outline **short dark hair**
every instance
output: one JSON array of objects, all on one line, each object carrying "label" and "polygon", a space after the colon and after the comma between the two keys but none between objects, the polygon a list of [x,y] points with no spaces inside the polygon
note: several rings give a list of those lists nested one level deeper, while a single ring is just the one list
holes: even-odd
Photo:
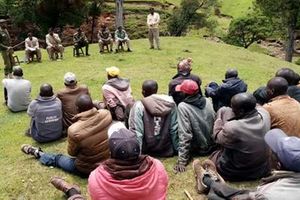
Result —
[{"label": "short dark hair", "polygon": [[43,83],[40,87],[40,96],[43,97],[50,97],[54,95],[52,86],[50,84],[46,83],[44,85]]},{"label": "short dark hair", "polygon": [[13,75],[15,76],[22,77],[23,75],[23,71],[21,67],[19,66],[15,66],[13,69]]}]

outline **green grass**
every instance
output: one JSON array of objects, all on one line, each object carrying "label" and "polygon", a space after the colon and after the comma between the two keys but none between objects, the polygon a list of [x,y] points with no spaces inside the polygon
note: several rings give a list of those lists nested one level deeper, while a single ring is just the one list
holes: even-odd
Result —
[{"label": "green grass", "polygon": [[[162,51],[150,50],[146,39],[132,41],[133,53],[108,54],[98,55],[98,44],[91,45],[91,57],[72,58],[72,48],[66,48],[65,59],[61,62],[50,62],[43,50],[43,63],[23,64],[25,78],[32,82],[32,99],[37,96],[40,84],[46,82],[52,84],[55,90],[63,88],[63,74],[72,70],[77,76],[80,82],[88,85],[94,99],[101,99],[101,85],[106,81],[105,67],[114,65],[120,67],[122,76],[130,78],[134,97],[137,99],[141,98],[141,84],[146,79],[158,80],[160,93],[166,93],[169,81],[176,71],[177,60],[184,57],[193,57],[193,73],[201,76],[204,86],[210,81],[216,81],[220,82],[224,75],[225,70],[229,67],[236,67],[239,71],[240,77],[248,83],[250,91],[266,83],[273,75],[276,70],[283,66],[289,66],[299,71],[300,67],[275,58],[236,47],[203,40],[196,37],[176,38],[167,37],[161,39]],[[78,183],[83,190],[83,194],[87,196],[86,186],[87,180],[65,173],[61,170],[42,166],[35,160],[21,153],[20,148],[21,144],[26,143],[41,146],[45,152],[66,153],[67,142],[63,140],[52,143],[39,145],[30,138],[24,136],[24,131],[28,128],[29,118],[25,113],[11,113],[1,103],[0,110],[0,186],[0,199],[28,199],[32,200],[49,199],[64,199],[62,193],[54,189],[49,182],[50,177],[56,175],[65,177],[67,181]],[[169,175],[169,182],[168,199],[186,199],[183,190],[188,190],[196,200],[198,196],[194,189],[194,178],[190,164],[186,173],[174,175],[172,169],[177,157],[164,159],[163,162]],[[243,183],[235,183],[234,185],[242,188],[255,186],[258,182],[247,182]],[[16,52],[20,59],[25,52]],[[3,95],[1,91],[0,98],[2,103]],[[4,73],[2,67],[0,73]]]},{"label": "green grass", "polygon": [[252,4],[253,0],[221,0],[221,10],[222,14],[225,14],[233,17],[234,18],[239,17],[245,15],[248,11],[251,6],[252,8]]}]

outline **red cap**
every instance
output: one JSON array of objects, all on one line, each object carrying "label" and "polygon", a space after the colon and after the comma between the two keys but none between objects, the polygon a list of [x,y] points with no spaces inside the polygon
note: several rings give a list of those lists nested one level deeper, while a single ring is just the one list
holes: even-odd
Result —
[{"label": "red cap", "polygon": [[175,91],[179,92],[183,92],[183,93],[191,95],[196,94],[199,90],[199,88],[196,82],[192,80],[184,80],[181,84],[176,86]]}]

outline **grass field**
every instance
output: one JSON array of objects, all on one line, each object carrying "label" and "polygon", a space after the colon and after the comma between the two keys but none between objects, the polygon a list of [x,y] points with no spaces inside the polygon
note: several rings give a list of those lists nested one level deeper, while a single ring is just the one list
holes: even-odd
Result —
[{"label": "grass field", "polygon": [[[179,59],[185,57],[192,57],[194,62],[193,67],[193,73],[201,76],[204,85],[213,80],[220,82],[224,75],[225,70],[229,67],[236,67],[239,71],[240,77],[247,82],[251,91],[267,82],[278,68],[290,66],[299,72],[300,67],[262,54],[251,52],[245,49],[203,40],[194,37],[178,38],[161,38],[162,51],[148,50],[148,41],[144,39],[132,41],[133,53],[108,54],[98,55],[98,44],[91,45],[90,51],[92,55],[90,57],[72,58],[72,48],[66,48],[65,59],[61,62],[50,62],[43,50],[43,63],[22,64],[24,70],[25,78],[32,82],[32,99],[37,96],[40,84],[46,82],[52,84],[56,91],[63,87],[63,74],[69,71],[76,73],[80,83],[88,85],[94,99],[101,99],[101,85],[106,81],[105,67],[114,65],[120,67],[122,76],[130,78],[134,97],[137,99],[141,98],[141,84],[146,79],[158,80],[160,93],[166,93],[168,84],[171,78],[176,72],[176,64]],[[65,140],[52,143],[39,145],[30,138],[24,136],[24,130],[28,128],[29,118],[25,113],[10,113],[3,104],[3,95],[1,91],[0,121],[0,196],[0,200],[15,199],[26,200],[55,199],[60,200],[64,199],[62,193],[54,189],[49,182],[50,178],[55,175],[65,177],[67,181],[78,183],[87,197],[86,188],[87,180],[65,173],[58,169],[42,166],[36,161],[20,152],[20,144],[27,143],[41,146],[45,152],[66,153],[67,144]],[[183,193],[184,189],[188,190],[195,199],[203,199],[194,192],[194,179],[190,164],[186,173],[174,175],[172,169],[177,157],[162,160],[169,175],[169,182],[168,199],[187,199]],[[255,186],[258,182],[247,182],[243,183],[235,183],[234,185],[241,188]],[[24,52],[17,52],[19,58],[23,57]],[[0,73],[4,74],[2,67]]]},{"label": "grass field", "polygon": [[252,4],[253,0],[235,0],[237,1],[231,0],[221,0],[221,9],[222,13],[233,17],[234,18],[239,17],[245,15],[248,11],[251,6],[252,8]]}]

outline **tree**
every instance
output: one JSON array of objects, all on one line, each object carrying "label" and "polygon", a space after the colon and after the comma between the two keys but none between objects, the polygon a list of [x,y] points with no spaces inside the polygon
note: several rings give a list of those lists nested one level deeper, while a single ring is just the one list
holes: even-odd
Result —
[{"label": "tree", "polygon": [[237,46],[241,46],[245,48],[247,48],[253,43],[261,39],[264,39],[270,35],[272,31],[272,26],[271,28],[270,22],[267,17],[261,16],[256,16],[253,14],[247,16],[238,18],[231,21],[228,33],[225,39],[226,42]]},{"label": "tree", "polygon": [[93,42],[93,38],[94,34],[95,24],[97,19],[101,13],[101,8],[104,2],[103,0],[94,0],[90,3],[88,11],[89,10],[88,14],[92,17],[92,30],[90,42],[92,43]]},{"label": "tree", "polygon": [[[210,13],[210,8],[217,4],[217,0],[182,0],[180,6],[180,8],[176,9],[171,16],[168,22],[168,29],[171,35],[177,36],[181,36],[187,29],[190,24],[194,21],[198,21],[198,24],[205,24],[205,22],[204,22],[208,17],[211,12]],[[205,12],[202,13],[196,12],[200,9],[205,9]]]},{"label": "tree", "polygon": [[285,52],[286,50],[285,60],[290,62],[292,61],[294,46],[294,37],[296,28],[298,23],[300,19],[300,1],[298,0],[275,0],[277,1],[271,0],[256,0],[255,2],[256,4],[266,16],[277,19],[281,22],[282,26],[282,27],[285,31],[286,41],[286,45]]}]

